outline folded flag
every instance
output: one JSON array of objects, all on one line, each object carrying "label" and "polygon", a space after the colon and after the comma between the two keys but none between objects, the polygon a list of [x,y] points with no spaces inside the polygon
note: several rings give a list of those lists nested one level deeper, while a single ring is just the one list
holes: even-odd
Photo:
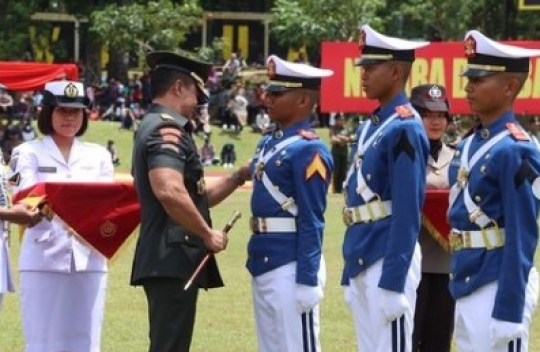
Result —
[{"label": "folded flag", "polygon": [[430,234],[444,249],[448,251],[450,250],[449,241],[450,227],[447,218],[447,213],[449,205],[449,189],[434,189],[432,190],[427,190],[426,194],[426,198],[422,213],[422,224],[424,227]]},{"label": "folded flag", "polygon": [[140,222],[140,207],[136,193],[132,184],[120,182],[102,183],[73,183],[43,182],[17,192],[13,197],[13,203],[25,203],[42,208],[42,212],[50,219],[55,213],[69,226],[82,241],[109,259],[113,257],[133,232]]}]

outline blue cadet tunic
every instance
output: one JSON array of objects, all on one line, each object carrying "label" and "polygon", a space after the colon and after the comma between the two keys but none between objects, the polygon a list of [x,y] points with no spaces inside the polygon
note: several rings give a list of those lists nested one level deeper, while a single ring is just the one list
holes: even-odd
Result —
[{"label": "blue cadet tunic", "polygon": [[[449,210],[450,225],[454,228],[451,240],[454,251],[452,259],[450,289],[456,299],[466,296],[488,283],[498,281],[498,287],[492,315],[495,319],[518,323],[522,322],[527,281],[531,269],[538,240],[538,226],[536,221],[539,208],[539,192],[540,154],[536,146],[519,126],[512,111],[507,113],[486,128],[479,128],[471,135],[459,144],[449,170],[449,179],[455,199]],[[463,157],[468,165],[463,165]],[[491,141],[501,138],[497,143]]]},{"label": "blue cadet tunic", "polygon": [[[344,220],[350,224],[346,231],[343,249],[345,265],[342,277],[342,285],[348,285],[350,279],[355,277],[368,268],[378,260],[384,258],[379,287],[390,291],[403,292],[407,275],[411,262],[421,225],[420,213],[424,202],[427,161],[429,146],[425,132],[417,113],[408,102],[405,93],[401,93],[385,106],[376,110],[370,120],[360,125],[357,131],[357,140],[352,147],[355,152],[364,132],[364,144],[367,148],[361,158],[356,156],[345,183],[346,205]],[[355,216],[354,211],[367,203],[371,204],[367,208],[370,217],[368,222],[358,211]],[[361,193],[367,191],[362,182],[372,191],[372,199],[365,200]],[[356,173],[360,165],[362,181]]]},{"label": "blue cadet tunic", "polygon": [[253,235],[248,242],[248,258],[246,267],[254,277],[258,276],[291,262],[297,261],[296,283],[312,286],[318,285],[317,275],[321,261],[326,198],[333,166],[332,157],[327,146],[311,131],[309,121],[305,120],[296,124],[263,137],[258,146],[251,164],[251,172],[253,176],[253,191],[251,201]]}]

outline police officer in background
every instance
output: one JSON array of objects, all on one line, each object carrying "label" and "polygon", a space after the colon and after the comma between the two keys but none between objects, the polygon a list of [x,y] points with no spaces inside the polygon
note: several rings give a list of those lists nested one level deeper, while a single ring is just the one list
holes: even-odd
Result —
[{"label": "police officer in background", "polygon": [[264,99],[270,117],[277,125],[277,129],[264,137],[259,143],[251,163],[251,170],[253,177],[253,192],[251,200],[252,217],[251,222],[253,233],[249,241],[247,267],[252,276],[252,288],[259,352],[276,352],[320,351],[319,334],[319,304],[322,299],[326,276],[322,248],[327,193],[331,179],[333,164],[329,149],[310,129],[309,115],[317,101],[322,78],[329,76],[334,72],[299,63],[291,63],[271,54],[267,61],[269,80]]},{"label": "police officer in background", "polygon": [[[415,314],[413,338],[413,352],[450,352],[453,327],[454,301],[448,288],[449,283],[450,255],[448,251],[448,244],[434,224],[427,225],[423,222],[419,238],[422,254],[422,277],[418,288]],[[435,84],[428,84],[414,87],[411,92],[410,102],[420,114],[430,145],[426,175],[426,183],[427,189],[449,189],[448,169],[453,156],[454,150],[442,142],[442,137],[451,119],[449,112],[449,106],[445,87]],[[445,212],[446,208],[439,211]]]},{"label": "police officer in background", "polygon": [[[150,352],[168,352],[189,351],[195,318],[196,304],[199,288],[213,288],[223,286],[215,258],[211,258],[193,286],[184,292],[184,285],[208,251],[217,253],[227,246],[227,235],[221,231],[213,229],[208,208],[218,204],[242,184],[241,173],[237,171],[230,176],[221,178],[209,187],[205,186],[203,168],[192,134],[194,125],[190,121],[198,105],[206,103],[207,97],[204,85],[211,66],[170,52],[155,51],[148,54],[147,60],[151,70],[151,89],[154,103],[141,122],[135,141],[133,152],[133,169],[134,183],[141,205],[141,220],[140,233],[135,252],[131,281],[131,285],[143,285],[148,302],[150,337]],[[243,180],[250,176],[245,167]]]},{"label": "police officer in background", "polygon": [[450,289],[456,301],[455,336],[459,351],[491,352],[528,351],[529,329],[538,298],[538,275],[533,262],[538,240],[538,226],[537,221],[540,203],[540,152],[519,124],[513,112],[513,104],[528,76],[530,57],[540,57],[540,50],[532,50],[498,43],[473,30],[465,35],[465,46],[468,65],[463,75],[469,79],[465,89],[471,110],[478,115],[480,124],[459,144],[450,166],[449,177],[451,187],[449,219],[452,228],[451,241],[453,247]]},{"label": "police officer in background", "polygon": [[407,100],[404,89],[415,55],[415,49],[430,44],[425,42],[415,42],[384,36],[365,24],[361,29],[360,38],[361,56],[357,63],[362,67],[362,86],[368,98],[378,100],[380,105],[366,122],[358,128],[356,142],[352,147],[355,152],[345,183],[346,204],[343,215],[347,228],[343,245],[345,264],[341,283],[345,286],[345,299],[353,315],[359,351],[411,351],[411,341],[416,292],[420,277],[420,249],[417,240],[420,229],[420,216],[425,196],[426,164],[429,150],[427,138],[418,114]]}]

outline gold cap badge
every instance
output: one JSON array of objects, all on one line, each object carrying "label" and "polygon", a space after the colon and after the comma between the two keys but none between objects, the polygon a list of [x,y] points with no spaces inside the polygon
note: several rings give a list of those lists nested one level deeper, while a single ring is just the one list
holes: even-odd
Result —
[{"label": "gold cap badge", "polygon": [[64,95],[69,98],[73,98],[77,97],[79,93],[77,87],[72,83],[68,83],[70,84],[67,84],[64,90]]}]

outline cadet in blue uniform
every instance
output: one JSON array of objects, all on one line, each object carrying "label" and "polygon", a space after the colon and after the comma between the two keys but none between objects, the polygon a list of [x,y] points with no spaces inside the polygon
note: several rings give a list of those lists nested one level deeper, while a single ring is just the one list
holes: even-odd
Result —
[{"label": "cadet in blue uniform", "polygon": [[317,101],[321,78],[332,75],[333,71],[315,68],[305,64],[287,62],[275,56],[269,56],[267,63],[270,80],[265,93],[265,102],[270,118],[278,125],[278,129],[264,137],[258,145],[251,163],[251,170],[253,177],[253,192],[251,202],[252,215],[251,222],[253,234],[249,240],[247,267],[253,277],[252,288],[259,348],[259,352],[281,352],[320,351],[319,334],[319,303],[322,298],[325,281],[325,268],[322,256],[322,246],[327,193],[333,168],[332,158],[328,148],[310,129],[309,115]]},{"label": "cadet in blue uniform", "polygon": [[384,36],[366,25],[361,28],[360,40],[361,56],[357,63],[362,67],[362,86],[368,98],[378,100],[380,105],[366,122],[361,125],[357,132],[357,139],[353,147],[355,154],[345,182],[346,206],[343,214],[347,229],[343,245],[345,264],[342,281],[345,286],[345,299],[353,314],[359,351],[411,351],[411,340],[417,287],[419,283],[421,254],[417,241],[421,221],[420,217],[425,195],[426,171],[429,148],[427,138],[419,116],[407,100],[404,89],[415,55],[414,49],[430,44],[425,42],[414,42]]},{"label": "cadet in blue uniform", "polygon": [[516,120],[513,110],[513,103],[528,76],[530,57],[540,56],[540,50],[532,50],[496,43],[476,30],[466,33],[465,46],[469,64],[463,75],[469,79],[465,89],[471,110],[478,115],[480,124],[459,144],[449,170],[449,179],[451,187],[449,217],[452,228],[451,241],[453,248],[450,289],[456,300],[455,329],[455,338],[460,351],[490,352],[528,351],[529,328],[538,297],[538,275],[533,263],[538,237],[538,227],[537,222],[540,192],[540,155],[535,145]]}]

